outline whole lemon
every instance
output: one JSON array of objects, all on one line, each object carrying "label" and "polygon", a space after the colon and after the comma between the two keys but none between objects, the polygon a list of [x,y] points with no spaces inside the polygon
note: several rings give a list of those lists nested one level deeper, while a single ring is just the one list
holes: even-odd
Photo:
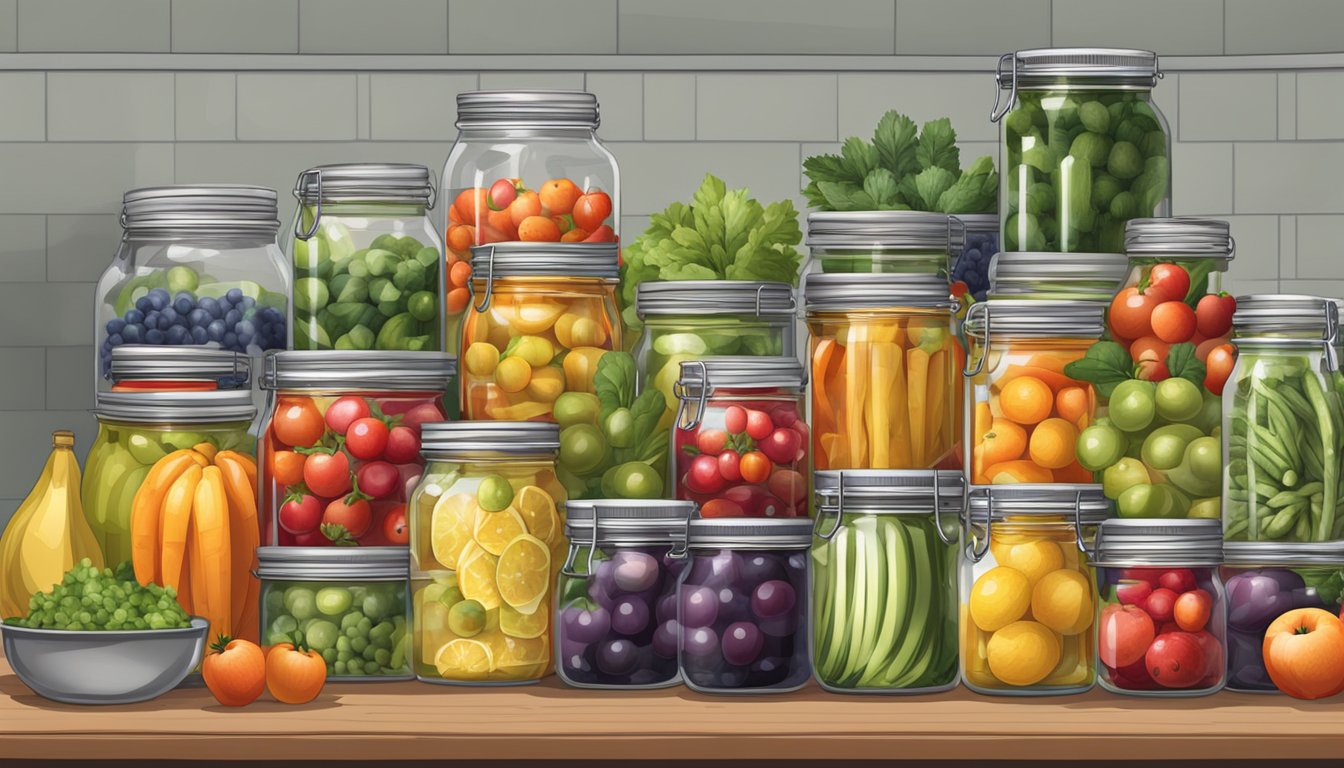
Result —
[{"label": "whole lemon", "polygon": [[1040,682],[1055,669],[1061,659],[1061,643],[1058,637],[1043,625],[1033,621],[1016,621],[995,632],[988,641],[986,648],[986,656],[991,673],[1002,683],[1014,686],[1028,686]]},{"label": "whole lemon", "polygon": [[997,566],[985,572],[973,584],[969,598],[969,611],[974,622],[982,631],[993,632],[1002,628],[1023,617],[1030,605],[1032,589],[1027,577],[1021,571],[1005,566]]},{"label": "whole lemon", "polygon": [[1049,572],[1037,582],[1032,592],[1031,604],[1032,614],[1035,619],[1051,629],[1064,635],[1076,635],[1090,627],[1094,619],[1093,585],[1090,579],[1078,571],[1063,569]]},{"label": "whole lemon", "polygon": [[1047,539],[1035,538],[1016,543],[1007,543],[991,542],[991,550],[998,563],[1022,572],[1033,586],[1045,575],[1063,567],[1064,557],[1059,545]]}]

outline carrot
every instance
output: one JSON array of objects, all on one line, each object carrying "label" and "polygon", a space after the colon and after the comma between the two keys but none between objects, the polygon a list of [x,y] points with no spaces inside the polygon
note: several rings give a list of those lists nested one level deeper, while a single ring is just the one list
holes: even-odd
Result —
[{"label": "carrot", "polygon": [[[897,418],[892,412],[894,403],[886,394],[886,390],[891,386],[897,365],[895,361],[901,353],[899,347],[885,340],[889,335],[884,333],[878,328],[872,328],[873,335],[884,340],[876,340],[870,344],[870,364],[869,383],[874,392],[865,411],[868,437],[870,441],[870,466],[879,469],[890,469],[893,431],[893,420]],[[895,406],[899,408],[901,403],[896,401]]]},{"label": "carrot", "polygon": [[919,346],[915,346],[906,351],[906,361],[908,388],[907,401],[910,432],[909,442],[911,447],[912,468],[926,468],[928,448],[926,437],[928,431],[926,427],[929,414],[928,380],[930,367],[930,354]]},{"label": "carrot", "polygon": [[235,629],[242,626],[249,605],[256,607],[255,594],[249,602],[248,595],[254,581],[251,573],[257,565],[255,552],[260,536],[254,489],[248,482],[245,472],[238,461],[231,457],[220,457],[217,462],[223,474],[224,486],[228,500],[232,579],[230,594],[232,609],[232,623]]},{"label": "carrot", "polygon": [[843,350],[834,339],[821,339],[815,343],[812,358],[812,402],[813,428],[815,432],[834,432],[836,417],[835,406],[830,389],[833,376],[832,369],[837,363],[842,362]]},{"label": "carrot", "polygon": [[947,390],[949,383],[947,365],[948,356],[947,349],[940,349],[930,355],[927,367],[927,376],[928,406],[925,412],[926,423],[925,432],[925,465],[938,460],[947,450],[947,446],[954,441],[950,436],[952,426],[946,410],[950,404],[947,398]]},{"label": "carrot", "polygon": [[221,451],[218,455],[228,459],[231,459],[239,464],[243,470],[247,478],[250,485],[254,488],[258,488],[258,472],[256,462],[252,456],[232,451]]},{"label": "carrot", "polygon": [[846,450],[847,444],[841,436],[835,433],[818,433],[824,461],[818,465],[818,469],[842,468],[849,466],[848,457]]},{"label": "carrot", "polygon": [[192,446],[192,450],[196,451],[206,458],[208,462],[213,462],[218,453],[218,448],[213,444],[206,442],[202,442]]},{"label": "carrot", "polygon": [[188,615],[198,615],[194,609],[193,592],[191,588],[191,580],[189,574],[189,569],[185,569],[182,574],[181,583],[177,588],[177,598],[180,605]]},{"label": "carrot", "polygon": [[180,586],[186,550],[187,535],[195,492],[205,470],[193,463],[175,480],[164,498],[160,515],[160,525],[159,540],[161,549],[160,558],[161,567],[160,582],[163,586]]},{"label": "carrot", "polygon": [[132,562],[137,581],[144,585],[161,582],[161,568],[158,549],[161,510],[166,496],[173,482],[186,470],[187,466],[196,464],[191,456],[194,451],[183,449],[167,455],[154,464],[134,496],[131,517],[131,534]]},{"label": "carrot", "polygon": [[[904,350],[898,345],[893,345],[891,352],[892,369],[888,372],[889,380],[887,399],[897,409],[890,419],[889,462],[882,468],[904,468],[916,466],[912,463],[911,436],[911,427],[908,415],[908,400],[909,394],[907,382],[905,356]],[[905,410],[901,410],[903,403]]]},{"label": "carrot", "polygon": [[854,323],[848,327],[845,360],[846,392],[844,422],[844,432],[848,442],[848,461],[855,466],[865,466],[868,459],[867,434],[865,430],[864,417],[868,395],[868,384],[870,352],[868,342],[869,330],[865,323]]},{"label": "carrot", "polygon": [[191,566],[194,575],[198,568],[204,579],[203,589],[208,607],[206,615],[211,624],[211,632],[228,636],[232,635],[233,609],[230,593],[232,582],[232,552],[230,538],[230,512],[222,472],[218,466],[204,468],[202,480],[197,486],[192,510],[191,533],[192,537],[191,556],[194,561]]}]

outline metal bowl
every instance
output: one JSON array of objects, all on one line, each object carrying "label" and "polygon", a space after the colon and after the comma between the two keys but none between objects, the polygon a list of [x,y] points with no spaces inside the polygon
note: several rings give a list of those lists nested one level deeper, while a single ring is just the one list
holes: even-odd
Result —
[{"label": "metal bowl", "polygon": [[209,625],[205,619],[193,617],[189,628],[121,631],[73,631],[0,626],[6,659],[21,681],[42,697],[61,702],[76,704],[127,704],[153,699],[179,685],[202,660]]}]

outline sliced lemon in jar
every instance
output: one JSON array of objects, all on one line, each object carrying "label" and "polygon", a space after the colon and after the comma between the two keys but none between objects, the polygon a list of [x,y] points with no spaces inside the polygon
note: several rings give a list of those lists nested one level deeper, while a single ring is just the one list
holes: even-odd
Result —
[{"label": "sliced lemon in jar", "polygon": [[526,532],[550,545],[555,543],[555,537],[559,529],[559,520],[555,502],[545,490],[535,485],[528,485],[519,490],[513,503],[526,527]]},{"label": "sliced lemon in jar", "polygon": [[527,532],[524,520],[512,505],[496,513],[478,510],[474,530],[474,539],[484,550],[492,555],[499,556],[510,542]]},{"label": "sliced lemon in jar", "polygon": [[458,573],[460,591],[465,598],[478,601],[487,611],[499,607],[501,598],[496,581],[497,558],[472,541],[467,546],[461,555]]},{"label": "sliced lemon in jar", "polygon": [[536,638],[516,638],[501,634],[496,634],[486,641],[492,651],[496,669],[501,671],[508,670],[516,675],[519,668],[537,665],[545,666],[550,654],[550,637],[544,634]]},{"label": "sliced lemon in jar", "polygon": [[443,567],[456,570],[463,551],[472,540],[473,527],[475,522],[477,505],[474,495],[463,493],[441,496],[436,503],[432,512],[430,537],[432,555]]},{"label": "sliced lemon in jar", "polygon": [[531,639],[538,638],[545,634],[549,626],[549,611],[536,610],[531,614],[523,614],[505,603],[499,610],[499,629],[506,635],[512,638],[523,639]]},{"label": "sliced lemon in jar", "polygon": [[495,584],[499,598],[521,613],[530,614],[536,611],[546,596],[551,578],[551,553],[545,543],[534,536],[523,534],[509,543],[500,556],[495,571]]},{"label": "sliced lemon in jar", "polygon": [[495,668],[494,655],[490,647],[484,643],[473,639],[464,639],[459,638],[450,641],[441,647],[435,657],[435,667],[440,676],[446,679],[459,680],[484,680]]}]

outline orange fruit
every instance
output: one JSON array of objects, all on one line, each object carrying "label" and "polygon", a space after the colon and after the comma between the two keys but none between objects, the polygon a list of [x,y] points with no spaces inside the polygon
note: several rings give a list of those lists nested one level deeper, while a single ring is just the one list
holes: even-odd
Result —
[{"label": "orange fruit", "polygon": [[1061,389],[1057,394],[1055,400],[1055,410],[1059,416],[1075,425],[1080,425],[1082,419],[1089,414],[1089,400],[1087,391],[1082,387],[1072,386]]},{"label": "orange fruit", "polygon": [[550,219],[540,216],[531,216],[524,219],[518,227],[518,238],[523,241],[538,242],[560,242],[561,234],[557,225]]},{"label": "orange fruit", "polygon": [[982,461],[990,465],[1017,459],[1022,457],[1028,446],[1027,432],[1020,426],[1008,419],[994,419],[989,431],[982,435],[983,444]]},{"label": "orange fruit", "polygon": [[1049,386],[1040,379],[1029,376],[1021,376],[1007,383],[999,393],[999,406],[1004,417],[1020,425],[1034,425],[1049,417],[1054,407],[1054,395]]},{"label": "orange fruit", "polygon": [[1060,469],[1073,463],[1076,457],[1076,444],[1079,432],[1073,424],[1062,418],[1055,417],[1045,419],[1036,426],[1031,435],[1028,449],[1031,460],[1040,466],[1050,469]]},{"label": "orange fruit", "polygon": [[572,213],[574,206],[582,192],[574,182],[566,178],[546,180],[541,187],[538,194],[542,205],[546,207],[552,215],[563,215]]}]

